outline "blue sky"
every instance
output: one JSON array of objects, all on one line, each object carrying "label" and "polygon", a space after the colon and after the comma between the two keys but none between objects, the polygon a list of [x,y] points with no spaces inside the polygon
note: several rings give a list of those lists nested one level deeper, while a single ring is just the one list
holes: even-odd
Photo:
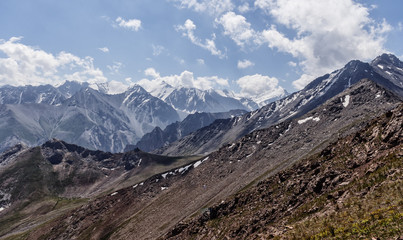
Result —
[{"label": "blue sky", "polygon": [[112,81],[116,92],[122,89],[121,83],[128,84],[140,82],[145,85],[159,84],[163,81],[179,86],[189,86],[203,89],[214,88],[227,88],[246,96],[254,96],[269,92],[275,93],[282,89],[292,92],[303,87],[316,77],[341,67],[351,59],[369,61],[383,52],[390,52],[401,58],[403,54],[403,20],[401,12],[403,0],[369,0],[365,1],[339,0],[256,0],[252,1],[236,0],[91,0],[82,1],[74,0],[1,0],[0,7],[0,84],[22,85],[27,84],[57,84],[67,79],[71,80],[95,82]]}]

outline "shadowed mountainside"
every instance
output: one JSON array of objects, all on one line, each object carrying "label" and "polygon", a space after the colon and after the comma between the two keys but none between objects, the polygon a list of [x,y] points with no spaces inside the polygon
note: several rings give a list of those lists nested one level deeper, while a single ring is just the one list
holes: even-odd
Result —
[{"label": "shadowed mountainside", "polygon": [[182,121],[173,123],[169,125],[163,130],[159,127],[154,128],[151,132],[146,134],[138,141],[136,145],[130,145],[126,146],[125,151],[131,150],[137,147],[144,151],[149,152],[167,145],[186,136],[195,131],[199,129],[209,125],[217,119],[227,119],[242,115],[247,112],[243,110],[232,110],[228,112],[214,113],[206,113],[206,112],[190,114]]}]

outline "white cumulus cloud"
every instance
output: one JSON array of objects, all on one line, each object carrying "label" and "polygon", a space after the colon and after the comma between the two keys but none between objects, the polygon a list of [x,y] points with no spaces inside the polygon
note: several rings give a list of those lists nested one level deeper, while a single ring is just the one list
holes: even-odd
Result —
[{"label": "white cumulus cloud", "polygon": [[254,63],[246,59],[242,60],[239,60],[237,66],[240,69],[244,69],[249,67],[254,66]]},{"label": "white cumulus cloud", "polygon": [[165,49],[164,47],[160,45],[156,45],[152,44],[153,52],[153,56],[159,56]]},{"label": "white cumulus cloud", "polygon": [[217,88],[228,87],[228,80],[214,76],[198,77],[194,77],[193,72],[188,71],[184,71],[178,75],[174,75],[162,76],[153,68],[147,68],[144,73],[148,78],[143,79],[138,82],[139,85],[150,91],[161,86],[164,82],[176,88],[184,87],[191,88],[196,88],[202,90],[207,90],[213,88]]},{"label": "white cumulus cloud", "polygon": [[120,72],[121,68],[125,65],[123,63],[115,61],[114,63],[113,61],[113,65],[107,65],[107,67],[110,71],[111,74],[120,74]]},{"label": "white cumulus cloud", "polygon": [[235,43],[241,47],[243,47],[247,44],[252,42],[254,39],[256,35],[255,31],[251,28],[251,23],[247,22],[245,17],[241,15],[238,15],[233,12],[228,12],[222,16],[217,20],[215,21],[220,24],[221,24],[224,30],[224,34],[230,37]]},{"label": "white cumulus cloud", "polygon": [[115,21],[118,25],[118,26],[134,31],[138,31],[140,29],[141,25],[141,20],[137,19],[130,19],[126,20],[121,17],[118,17]]},{"label": "white cumulus cloud", "polygon": [[297,63],[292,61],[290,61],[289,60],[288,65],[292,67],[296,67],[297,65]]},{"label": "white cumulus cloud", "polygon": [[128,89],[129,85],[126,81],[125,83],[119,81],[113,80],[112,80],[108,82],[108,93],[111,94],[118,94],[124,92]]},{"label": "white cumulus cloud", "polygon": [[6,57],[0,57],[0,85],[5,85],[7,84],[16,86],[27,85],[59,84],[67,80],[82,82],[88,82],[93,84],[100,83],[105,83],[107,80],[102,71],[94,66],[92,57],[81,58],[66,52],[61,52],[56,55],[46,52],[38,48],[22,44],[21,41],[22,37],[13,37],[7,40],[0,39],[0,52]]},{"label": "white cumulus cloud", "polygon": [[176,30],[183,33],[182,34],[182,35],[188,38],[192,43],[209,51],[213,55],[217,56],[220,58],[224,58],[225,56],[219,49],[218,51],[214,41],[215,37],[214,35],[212,39],[206,39],[203,41],[197,37],[195,36],[194,32],[196,28],[196,26],[192,20],[188,19],[187,19],[183,25],[180,25],[176,26]]},{"label": "white cumulus cloud", "polygon": [[154,78],[152,79],[160,78],[160,74],[153,68],[147,68],[144,72],[145,75]]},{"label": "white cumulus cloud", "polygon": [[99,50],[105,53],[109,52],[109,48],[105,47],[101,47],[103,48],[98,48]]},{"label": "white cumulus cloud", "polygon": [[241,13],[245,13],[251,10],[250,9],[249,3],[245,2],[245,3],[239,6],[238,7],[238,11]]},{"label": "white cumulus cloud", "polygon": [[199,65],[204,65],[205,63],[204,59],[200,59],[200,58],[196,60]]},{"label": "white cumulus cloud", "polygon": [[247,75],[237,80],[236,82],[241,89],[240,95],[244,97],[250,98],[259,103],[272,98],[278,97],[284,94],[285,90],[278,84],[279,82],[277,78],[257,74],[253,75]]},{"label": "white cumulus cloud", "polygon": [[298,89],[302,88],[315,78],[323,74],[343,66],[348,61],[354,59],[367,60],[371,59],[385,51],[383,46],[386,40],[386,34],[393,28],[384,20],[381,22],[377,22],[369,17],[369,13],[370,9],[359,3],[349,0],[324,0],[320,1],[312,0],[256,0],[255,5],[263,10],[274,18],[276,23],[284,26],[295,33],[295,37],[289,37],[284,33],[278,30],[278,26],[273,25],[268,29],[262,32],[262,40],[267,43],[269,47],[289,54],[298,59],[304,73],[293,85]]},{"label": "white cumulus cloud", "polygon": [[187,8],[192,9],[197,12],[205,12],[209,14],[215,15],[219,15],[223,13],[231,10],[234,8],[234,4],[229,0],[172,0],[173,2],[177,2],[181,8]]}]

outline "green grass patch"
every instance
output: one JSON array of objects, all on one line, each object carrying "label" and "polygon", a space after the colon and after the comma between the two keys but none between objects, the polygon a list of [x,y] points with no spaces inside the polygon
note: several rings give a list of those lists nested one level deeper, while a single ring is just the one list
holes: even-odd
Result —
[{"label": "green grass patch", "polygon": [[[338,188],[332,192],[340,190],[349,192],[349,197],[340,203],[332,202],[327,198],[327,195],[322,195],[312,201],[308,202],[301,206],[293,216],[289,218],[288,224],[294,228],[286,233],[281,238],[290,239],[370,239],[373,237],[383,239],[388,239],[403,235],[403,207],[402,176],[403,162],[401,158],[395,154],[391,154],[379,160],[380,163],[387,163],[375,171],[357,180],[353,181],[349,184]],[[361,196],[356,196],[355,193],[366,192]],[[329,211],[324,211],[332,205],[333,210]],[[314,207],[317,209],[313,212],[307,212]]]}]

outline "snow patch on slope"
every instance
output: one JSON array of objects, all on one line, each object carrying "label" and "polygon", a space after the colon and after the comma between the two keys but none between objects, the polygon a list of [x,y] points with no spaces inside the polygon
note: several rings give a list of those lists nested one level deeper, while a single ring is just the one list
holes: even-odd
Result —
[{"label": "snow patch on slope", "polygon": [[207,157],[202,160],[200,160],[195,163],[194,163],[193,167],[196,168],[202,163],[210,158],[208,157]]},{"label": "snow patch on slope", "polygon": [[346,95],[342,104],[343,104],[344,107],[347,107],[349,105],[350,101],[350,95]]},{"label": "snow patch on slope", "polygon": [[182,174],[186,172],[192,165],[191,163],[190,165],[188,165],[184,167],[179,168],[178,172]]},{"label": "snow patch on slope", "polygon": [[304,119],[298,120],[298,124],[302,124],[308,121],[312,120],[316,122],[320,121],[320,118],[318,117],[314,117],[310,116],[312,117],[308,117]]}]

